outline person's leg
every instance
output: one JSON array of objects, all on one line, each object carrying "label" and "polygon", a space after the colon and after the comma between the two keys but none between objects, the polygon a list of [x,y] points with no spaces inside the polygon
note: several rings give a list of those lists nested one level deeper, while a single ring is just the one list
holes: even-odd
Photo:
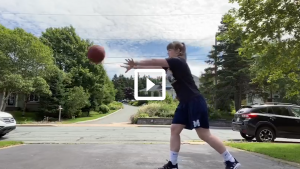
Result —
[{"label": "person's leg", "polygon": [[195,129],[199,138],[207,143],[219,153],[223,155],[225,161],[229,161],[234,162],[234,159],[231,154],[227,151],[225,146],[221,140],[217,137],[211,134],[210,130],[206,128],[199,128]]},{"label": "person's leg", "polygon": [[177,158],[178,160],[178,156],[180,149],[181,141],[180,134],[184,128],[185,126],[181,124],[173,124],[171,125],[171,129],[170,146],[170,160],[174,166],[175,165],[178,163]]},{"label": "person's leg", "polygon": [[209,125],[208,110],[207,105],[205,99],[201,96],[194,100],[194,102],[191,102],[189,106],[189,115],[191,116],[192,122],[196,131],[199,138],[207,143],[213,148],[220,154],[223,156],[226,165],[226,169],[235,169],[239,168],[240,165],[238,161],[227,151],[225,146],[221,140],[215,136],[211,134],[210,130],[209,129]]},{"label": "person's leg", "polygon": [[188,119],[187,113],[185,113],[184,105],[180,104],[179,104],[174,114],[174,116],[170,130],[171,130],[170,143],[170,158],[167,164],[160,168],[158,169],[178,169],[178,157],[181,143],[180,134],[185,127],[186,127],[185,124],[187,123],[187,119]]},{"label": "person's leg", "polygon": [[220,154],[223,156],[225,162],[226,168],[227,169],[238,169],[241,165],[229,152],[226,148],[222,141],[218,138],[210,133],[210,130],[207,128],[203,128],[199,127],[201,128],[196,128],[196,131],[200,139],[206,142]]}]

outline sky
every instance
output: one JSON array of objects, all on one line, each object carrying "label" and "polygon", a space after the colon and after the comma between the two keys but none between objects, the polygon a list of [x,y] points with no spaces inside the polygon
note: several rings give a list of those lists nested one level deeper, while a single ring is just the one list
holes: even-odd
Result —
[{"label": "sky", "polygon": [[6,27],[11,29],[20,27],[33,34],[38,36],[49,27],[62,27],[71,25],[75,28],[78,35],[82,38],[92,40],[94,43],[105,47],[106,57],[103,64],[110,78],[115,74],[123,74],[127,76],[135,75],[133,70],[125,74],[125,69],[120,67],[127,57],[136,60],[151,58],[167,58],[167,53],[166,46],[171,42],[175,40],[183,42],[187,45],[187,57],[190,68],[193,75],[200,76],[209,65],[204,62],[215,40],[214,38],[223,15],[230,9],[238,6],[228,3],[228,0],[189,0],[185,1],[173,0],[153,0],[149,1],[139,0],[53,0],[28,0],[24,1],[16,0],[0,0],[0,23]]}]

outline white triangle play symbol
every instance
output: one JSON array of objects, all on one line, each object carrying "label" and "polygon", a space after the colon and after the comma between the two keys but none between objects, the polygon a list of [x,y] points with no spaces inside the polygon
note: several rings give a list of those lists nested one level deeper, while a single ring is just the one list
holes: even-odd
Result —
[{"label": "white triangle play symbol", "polygon": [[153,87],[154,85],[155,87],[155,84],[147,78],[146,85],[146,89],[147,91]]}]

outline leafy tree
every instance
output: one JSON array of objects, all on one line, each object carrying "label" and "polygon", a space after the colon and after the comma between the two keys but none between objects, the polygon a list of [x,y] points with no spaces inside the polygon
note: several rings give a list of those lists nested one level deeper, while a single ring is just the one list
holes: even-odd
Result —
[{"label": "leafy tree", "polygon": [[299,77],[300,65],[299,67],[300,59],[299,57],[300,53],[300,40],[299,5],[299,1],[291,0],[266,1],[254,0],[250,1],[246,0],[229,0],[233,3],[237,2],[240,6],[238,10],[236,10],[236,17],[243,22],[243,25],[245,29],[245,34],[243,37],[243,42],[240,51],[243,55],[254,58],[255,60],[252,71],[255,71],[255,76],[252,80],[262,85],[266,80],[268,84],[272,84],[277,83],[277,80],[287,80],[286,87],[287,93],[287,97],[291,97],[299,95],[300,87]]},{"label": "leafy tree", "polygon": [[63,98],[66,93],[66,86],[70,84],[71,83],[71,79],[69,75],[61,70],[57,67],[57,68],[53,70],[51,74],[45,79],[50,87],[50,92],[51,90],[52,95],[46,95],[44,94],[40,95],[40,101],[41,109],[39,115],[41,119],[44,116],[53,117],[57,118],[58,116],[58,109],[59,105],[64,106]]},{"label": "leafy tree", "polygon": [[66,88],[83,87],[84,90],[89,93],[89,99],[88,99],[90,103],[88,107],[85,107],[85,110],[95,109],[103,103],[107,104],[114,100],[115,95],[115,91],[113,86],[106,73],[102,65],[96,65],[90,63],[86,56],[88,47],[92,45],[90,41],[81,39],[76,33],[74,28],[71,25],[70,27],[56,28],[50,28],[46,29],[46,31],[42,33],[41,40],[42,42],[52,48],[54,54],[55,62],[59,69],[63,71],[68,74],[71,78],[71,83],[69,83],[65,86]]},{"label": "leafy tree", "polygon": [[126,87],[124,90],[125,98],[131,100],[135,99],[134,98],[134,89],[131,87]]},{"label": "leafy tree", "polygon": [[[236,21],[233,15],[229,13],[224,15],[221,22],[222,25],[219,28],[219,32],[217,38],[220,43],[218,46],[222,53],[219,60],[220,70],[218,70],[218,79],[219,83],[217,84],[218,92],[223,93],[223,96],[228,97],[227,100],[233,96],[236,111],[239,109],[242,103],[242,100],[249,91],[250,89],[249,82],[250,84],[250,65],[252,62],[251,58],[249,59],[238,54],[238,50],[241,46],[242,41],[241,37],[243,33],[242,27],[236,27]],[[230,28],[231,32],[234,28],[235,30],[236,36],[230,38],[227,33]],[[230,110],[230,106],[226,108]]]},{"label": "leafy tree", "polygon": [[[0,51],[1,66],[0,70],[3,74],[0,79],[0,89],[3,93],[3,98],[0,107],[3,111],[5,109],[7,98],[12,94],[25,94],[25,96],[33,92],[37,94],[50,94],[49,87],[45,82],[43,78],[47,76],[47,70],[53,66],[53,60],[52,53],[51,49],[39,41],[39,39],[33,35],[24,31],[24,30],[20,28],[16,28],[13,30],[8,29],[0,25]],[[24,97],[24,103],[26,106],[27,97]]]},{"label": "leafy tree", "polygon": [[89,100],[89,93],[85,92],[83,88],[84,87],[76,87],[76,86],[73,88],[67,89],[67,93],[65,94],[63,98],[64,106],[64,111],[62,112],[66,113],[64,115],[68,118],[72,118],[73,116],[77,117],[81,115],[81,109],[86,106],[90,104],[88,98]]}]

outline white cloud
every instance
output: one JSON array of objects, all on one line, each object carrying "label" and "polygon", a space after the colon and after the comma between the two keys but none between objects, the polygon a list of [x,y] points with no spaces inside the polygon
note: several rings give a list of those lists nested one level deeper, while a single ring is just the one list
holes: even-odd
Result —
[{"label": "white cloud", "polygon": [[[214,36],[220,22],[222,15],[234,6],[225,0],[189,0],[185,1],[163,0],[153,0],[149,1],[133,0],[52,0],[28,0],[24,1],[14,0],[0,0],[2,17],[10,22],[17,23],[18,26],[36,33],[44,30],[49,27],[60,27],[72,25],[76,28],[78,34],[83,38],[87,38],[97,42],[103,43],[108,54],[105,63],[117,63],[115,64],[104,64],[111,78],[114,73],[124,73],[125,70],[120,68],[118,62],[123,62],[125,58],[135,55],[129,51],[121,51],[105,45],[108,39],[137,39],[142,42],[160,39],[169,41],[178,39],[182,39],[186,44],[195,46],[208,47],[214,43]],[[208,65],[199,61],[188,61],[193,73],[198,76]],[[132,71],[126,75],[134,75]],[[121,57],[124,59],[114,58],[112,57]],[[14,15],[8,13],[20,13]],[[43,15],[45,14],[54,14],[52,15]],[[193,15],[184,15],[186,14],[195,14]]]}]

